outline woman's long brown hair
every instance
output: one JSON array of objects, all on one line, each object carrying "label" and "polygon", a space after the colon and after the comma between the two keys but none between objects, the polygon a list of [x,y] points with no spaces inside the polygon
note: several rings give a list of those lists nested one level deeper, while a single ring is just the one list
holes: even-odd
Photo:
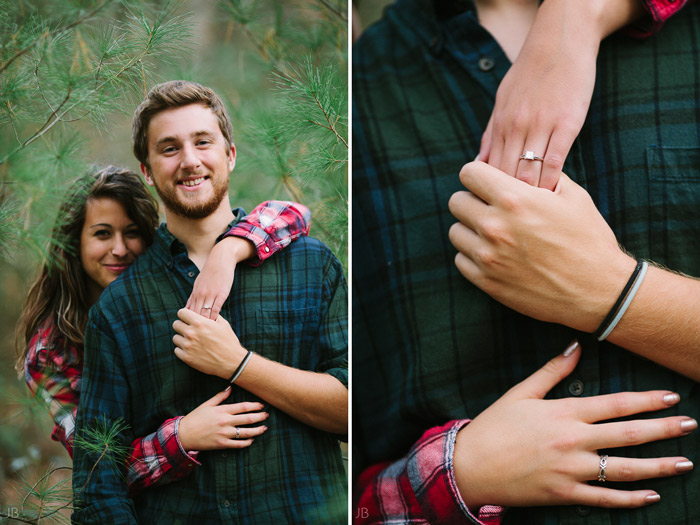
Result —
[{"label": "woman's long brown hair", "polygon": [[15,333],[15,347],[18,357],[16,368],[22,374],[30,341],[40,327],[49,320],[56,328],[54,336],[61,335],[66,345],[72,345],[78,348],[81,357],[89,307],[86,282],[87,278],[80,261],[80,238],[85,219],[87,204],[91,199],[109,198],[121,203],[130,219],[136,223],[146,246],[151,245],[158,222],[158,206],[139,176],[130,170],[111,166],[94,169],[74,182],[59,209],[58,216],[50,237],[47,260],[40,268],[36,279],[29,290]]}]

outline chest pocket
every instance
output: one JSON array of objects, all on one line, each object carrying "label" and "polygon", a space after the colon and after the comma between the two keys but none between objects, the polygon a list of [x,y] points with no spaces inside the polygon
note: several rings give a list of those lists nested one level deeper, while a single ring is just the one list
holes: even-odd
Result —
[{"label": "chest pocket", "polygon": [[646,149],[646,158],[650,189],[649,195],[650,237],[651,259],[677,270],[696,276],[700,276],[700,148],[673,148],[652,146]]},{"label": "chest pocket", "polygon": [[321,357],[317,354],[315,342],[319,327],[319,311],[311,307],[292,310],[270,310],[262,309],[257,312],[257,324],[258,328],[257,349],[251,349],[272,360],[297,368],[309,370],[314,370]]}]

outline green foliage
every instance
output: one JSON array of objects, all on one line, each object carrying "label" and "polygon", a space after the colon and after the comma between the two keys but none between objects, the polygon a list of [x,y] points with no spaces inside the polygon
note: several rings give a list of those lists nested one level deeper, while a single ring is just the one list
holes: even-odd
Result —
[{"label": "green foliage", "polygon": [[245,167],[276,176],[278,188],[283,188],[288,198],[307,204],[313,211],[312,233],[331,247],[345,264],[347,260],[348,202],[347,161],[348,157],[347,8],[347,1],[296,1],[283,4],[275,1],[227,0],[221,6],[256,47],[258,61],[269,73],[275,96],[267,98],[263,105],[246,105],[241,109],[238,120],[243,123],[240,142],[255,145],[247,152],[252,162]]},{"label": "green foliage", "polygon": [[[74,122],[85,121],[104,128],[111,114],[125,110],[124,100],[130,95],[140,97],[153,81],[149,72],[156,60],[173,60],[187,50],[191,29],[185,17],[176,15],[172,4],[167,2],[156,10],[135,1],[83,1],[67,2],[52,0],[35,5],[24,2],[0,2],[0,209],[18,210],[24,232],[18,231],[19,221],[8,220],[0,212],[0,242],[6,247],[14,241],[32,239],[32,229],[44,229],[49,219],[47,215],[31,216],[32,211],[42,208],[41,204],[56,197],[54,189],[82,168],[85,161],[80,155],[81,137],[76,133]],[[4,202],[14,197],[25,204],[18,209]]]}]

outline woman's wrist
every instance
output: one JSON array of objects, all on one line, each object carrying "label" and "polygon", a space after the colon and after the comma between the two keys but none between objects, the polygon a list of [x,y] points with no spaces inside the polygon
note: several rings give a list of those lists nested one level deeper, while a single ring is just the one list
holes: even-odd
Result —
[{"label": "woman's wrist", "polygon": [[227,259],[235,261],[237,263],[247,260],[256,255],[255,244],[251,241],[242,237],[232,236],[228,236],[221,240],[226,248]]}]

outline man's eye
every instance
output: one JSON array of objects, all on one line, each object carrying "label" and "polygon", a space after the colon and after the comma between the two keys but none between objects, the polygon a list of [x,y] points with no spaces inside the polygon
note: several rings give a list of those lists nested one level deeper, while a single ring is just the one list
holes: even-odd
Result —
[{"label": "man's eye", "polygon": [[169,146],[162,149],[162,153],[165,154],[172,153],[176,151],[176,148],[173,146]]},{"label": "man's eye", "polygon": [[211,143],[211,141],[207,139],[199,139],[201,140],[197,141],[197,145],[207,145]]}]

